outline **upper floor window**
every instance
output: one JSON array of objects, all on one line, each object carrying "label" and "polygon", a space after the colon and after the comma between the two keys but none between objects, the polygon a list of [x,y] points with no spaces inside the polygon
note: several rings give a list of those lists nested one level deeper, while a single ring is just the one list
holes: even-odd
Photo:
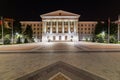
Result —
[{"label": "upper floor window", "polygon": [[83,26],[83,24],[80,25]]},{"label": "upper floor window", "polygon": [[93,23],[92,26],[95,26]]},{"label": "upper floor window", "polygon": [[36,25],[39,26],[39,24]]},{"label": "upper floor window", "polygon": [[36,26],[36,24],[33,25]]},{"label": "upper floor window", "polygon": [[90,30],[90,28],[87,29]]}]

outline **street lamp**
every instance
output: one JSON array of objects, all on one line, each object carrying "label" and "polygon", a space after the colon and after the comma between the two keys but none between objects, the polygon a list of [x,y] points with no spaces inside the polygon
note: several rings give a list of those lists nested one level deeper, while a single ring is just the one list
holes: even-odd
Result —
[{"label": "street lamp", "polygon": [[2,34],[2,44],[4,44],[4,34],[3,23],[3,17],[1,17],[1,22]]}]

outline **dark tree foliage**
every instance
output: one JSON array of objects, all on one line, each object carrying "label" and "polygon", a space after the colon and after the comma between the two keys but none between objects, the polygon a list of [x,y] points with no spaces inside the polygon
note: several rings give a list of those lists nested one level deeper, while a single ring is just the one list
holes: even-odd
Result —
[{"label": "dark tree foliage", "polygon": [[23,43],[21,41],[21,38],[19,36],[17,39],[17,44]]},{"label": "dark tree foliage", "polygon": [[100,33],[105,30],[104,23],[103,23],[99,21],[98,22],[96,25],[95,31],[95,35],[99,34]]},{"label": "dark tree foliage", "polygon": [[[98,24],[96,26],[95,31],[95,35],[99,34],[103,31],[108,34],[108,22],[103,22],[105,23],[98,22]],[[117,24],[114,23],[110,23],[110,35],[117,35]]]},{"label": "dark tree foliage", "polygon": [[20,22],[16,20],[15,22],[14,20],[13,27],[13,31],[14,35],[16,33],[22,33],[21,23]]},{"label": "dark tree foliage", "polygon": [[28,26],[27,24],[26,29],[24,32],[24,36],[25,35],[30,39],[32,39],[33,33],[32,28],[29,24]]}]

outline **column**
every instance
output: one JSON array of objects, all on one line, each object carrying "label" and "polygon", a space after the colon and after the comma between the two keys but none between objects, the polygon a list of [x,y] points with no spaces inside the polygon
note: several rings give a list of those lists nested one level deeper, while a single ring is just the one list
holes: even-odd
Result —
[{"label": "column", "polygon": [[43,25],[44,28],[44,33],[46,33],[46,21],[43,22],[44,26]]},{"label": "column", "polygon": [[70,31],[70,21],[68,21],[68,33],[72,33]]},{"label": "column", "polygon": [[74,33],[76,33],[76,21],[74,21]]},{"label": "column", "polygon": [[51,23],[50,30],[50,34],[52,34],[52,21],[49,23]]},{"label": "column", "polygon": [[64,33],[64,21],[62,21],[62,33]]},{"label": "column", "polygon": [[56,33],[58,33],[58,20],[56,23]]}]

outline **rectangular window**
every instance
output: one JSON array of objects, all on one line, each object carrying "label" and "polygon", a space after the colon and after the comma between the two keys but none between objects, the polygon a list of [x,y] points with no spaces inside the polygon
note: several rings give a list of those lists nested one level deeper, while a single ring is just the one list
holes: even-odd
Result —
[{"label": "rectangular window", "polygon": [[87,29],[90,30],[90,28]]},{"label": "rectangular window", "polygon": [[83,24],[80,25],[83,26]]},{"label": "rectangular window", "polygon": [[39,26],[39,24],[36,25]]}]

